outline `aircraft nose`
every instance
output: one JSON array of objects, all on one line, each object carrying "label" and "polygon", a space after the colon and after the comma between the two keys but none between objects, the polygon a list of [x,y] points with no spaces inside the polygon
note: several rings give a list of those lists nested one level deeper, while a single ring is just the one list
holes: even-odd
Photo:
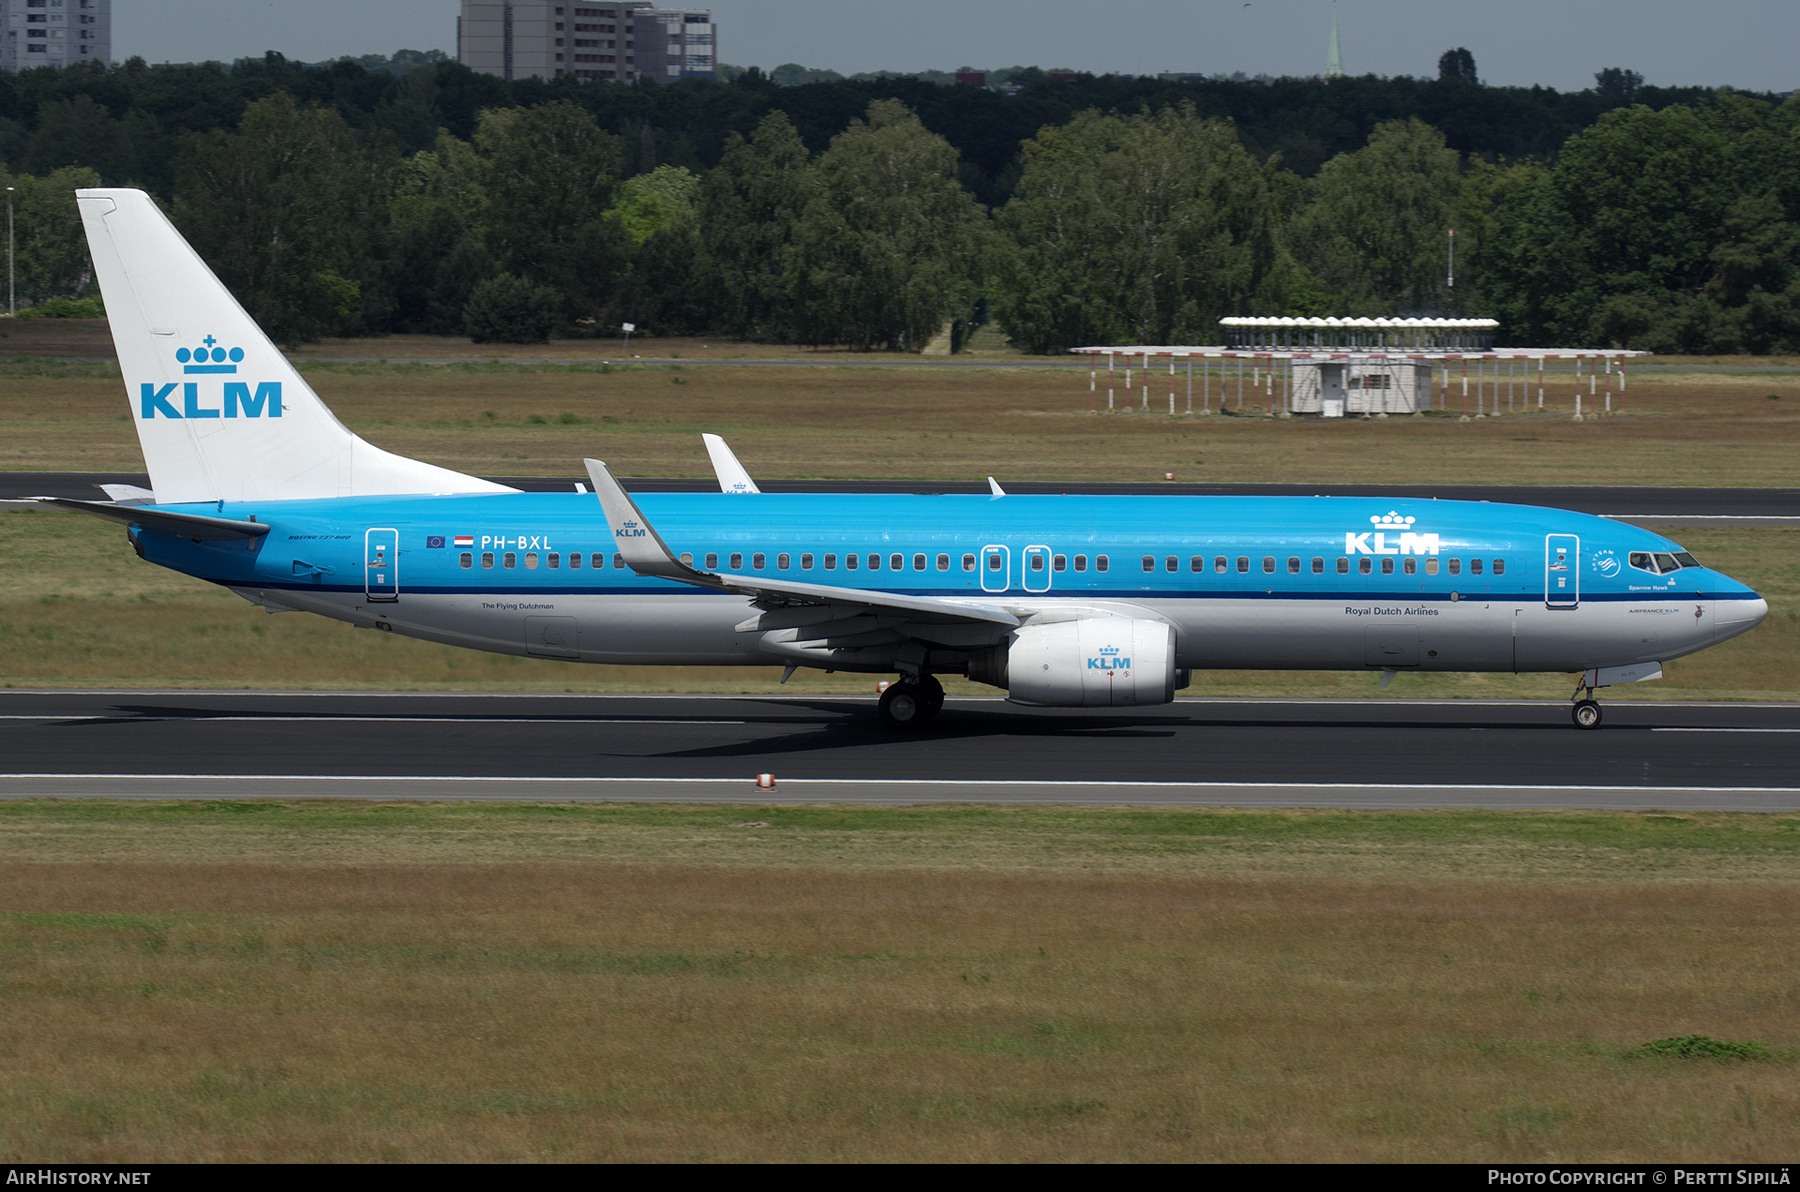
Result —
[{"label": "aircraft nose", "polygon": [[1715,631],[1714,642],[1721,642],[1749,631],[1764,621],[1768,613],[1768,601],[1752,592],[1749,599],[1723,600],[1716,603]]}]

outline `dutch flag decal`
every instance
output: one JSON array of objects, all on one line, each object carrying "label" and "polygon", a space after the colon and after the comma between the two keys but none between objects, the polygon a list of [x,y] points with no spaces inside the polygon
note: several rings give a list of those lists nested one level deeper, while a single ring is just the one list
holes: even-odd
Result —
[{"label": "dutch flag decal", "polygon": [[474,540],[473,536],[459,535],[454,537],[454,546],[457,548],[472,548],[474,544]]}]

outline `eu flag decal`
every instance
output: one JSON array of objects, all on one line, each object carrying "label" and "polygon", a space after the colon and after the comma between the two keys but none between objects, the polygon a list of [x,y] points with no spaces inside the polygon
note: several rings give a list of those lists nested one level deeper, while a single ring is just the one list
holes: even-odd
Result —
[{"label": "eu flag decal", "polygon": [[427,549],[443,549],[445,545],[445,536],[428,536],[426,542]]}]

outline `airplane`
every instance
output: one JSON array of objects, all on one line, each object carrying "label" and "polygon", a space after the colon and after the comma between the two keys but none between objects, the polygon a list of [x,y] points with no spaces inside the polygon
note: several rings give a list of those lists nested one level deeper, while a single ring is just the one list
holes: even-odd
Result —
[{"label": "airplane", "polygon": [[1752,630],[1768,613],[1762,597],[1652,531],[1593,516],[1537,506],[1406,498],[1010,495],[992,477],[987,495],[763,493],[720,438],[706,436],[721,492],[629,494],[604,461],[584,461],[592,491],[528,492],[388,453],[342,425],[142,191],[83,188],[77,197],[153,488],[112,488],[109,501],[41,500],[122,523],[140,558],[225,587],[271,612],[300,610],[386,632],[491,652],[598,664],[771,666],[897,675],[879,700],[879,718],[892,729],[918,729],[941,710],[945,673],[997,687],[1018,704],[1052,707],[1141,707],[1168,704],[1200,668],[1346,670],[1380,673],[1457,671],[1579,673],[1570,715],[1580,729],[1600,726],[1599,688],[1661,677],[1661,664]]}]

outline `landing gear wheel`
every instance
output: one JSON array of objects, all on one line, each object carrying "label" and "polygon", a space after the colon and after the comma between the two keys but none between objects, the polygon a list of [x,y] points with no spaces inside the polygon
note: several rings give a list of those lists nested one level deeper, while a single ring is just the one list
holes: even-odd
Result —
[{"label": "landing gear wheel", "polygon": [[1572,721],[1577,728],[1590,730],[1599,728],[1602,721],[1601,707],[1596,700],[1585,699],[1575,703],[1572,709]]},{"label": "landing gear wheel", "polygon": [[942,709],[945,699],[945,693],[940,683],[933,675],[925,674],[920,677],[918,684],[921,694],[926,700],[926,718],[935,717]]},{"label": "landing gear wheel", "polygon": [[908,681],[891,684],[881,696],[878,706],[878,713],[884,725],[894,730],[909,730],[917,728],[929,718],[931,704],[927,695],[918,684]]}]

